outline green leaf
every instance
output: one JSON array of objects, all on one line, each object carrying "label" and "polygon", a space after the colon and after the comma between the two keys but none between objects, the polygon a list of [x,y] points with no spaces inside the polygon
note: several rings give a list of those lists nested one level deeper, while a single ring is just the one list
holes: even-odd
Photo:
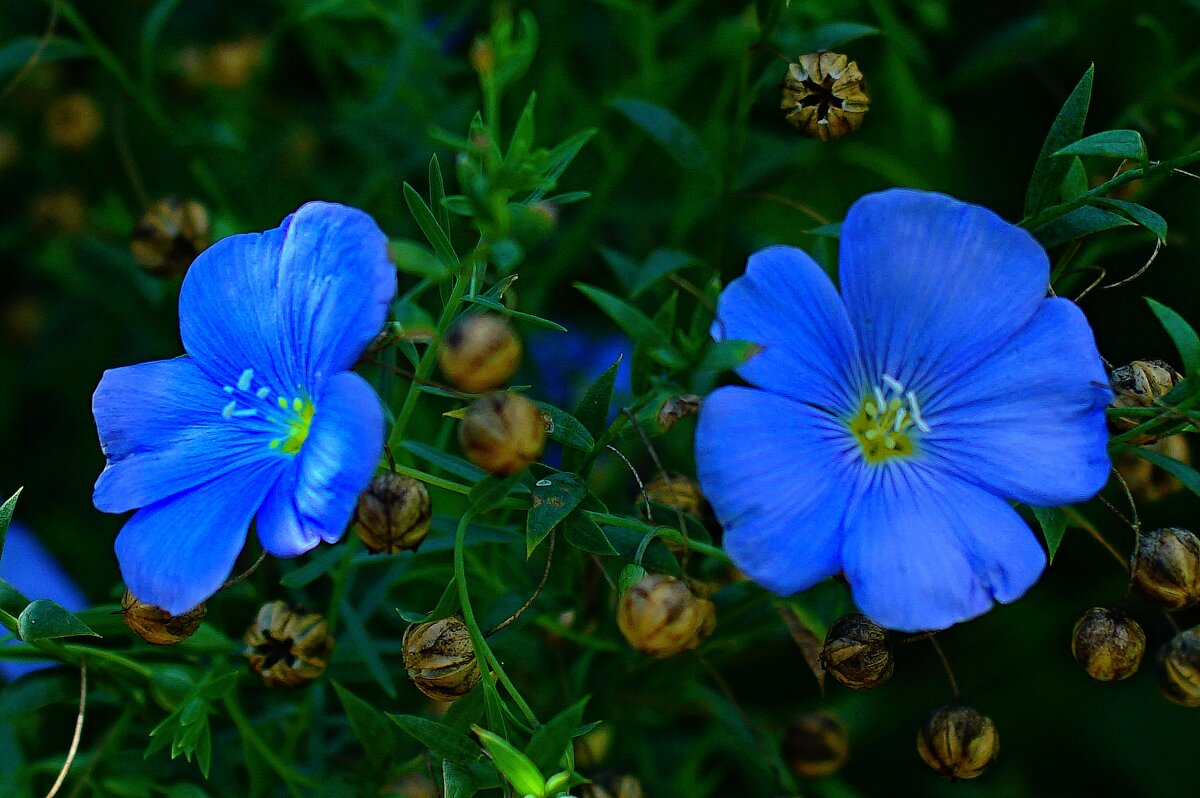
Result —
[{"label": "green leaf", "polygon": [[685,368],[687,363],[683,356],[670,342],[669,336],[641,311],[624,300],[604,290],[576,282],[575,287],[590,299],[624,331],[634,341],[646,348],[647,352],[664,366],[675,369]]},{"label": "green leaf", "polygon": [[1041,527],[1048,551],[1048,559],[1052,562],[1064,536],[1068,523],[1068,518],[1061,508],[1050,508],[1030,507]]},{"label": "green leaf", "polygon": [[617,591],[618,595],[623,595],[633,586],[646,576],[647,572],[645,568],[639,565],[633,564],[629,564],[624,567],[620,573],[618,581]]},{"label": "green leaf", "polygon": [[144,86],[150,87],[152,82],[155,58],[160,51],[159,42],[162,31],[171,15],[180,4],[181,0],[161,0],[146,14],[145,21],[142,26],[139,51],[142,81]]},{"label": "green leaf", "polygon": [[405,199],[410,211],[418,225],[438,256],[449,267],[455,267],[459,264],[459,260],[446,233],[439,225],[429,208],[416,190],[405,181],[403,188]]},{"label": "green leaf", "polygon": [[344,709],[352,730],[362,745],[372,764],[377,767],[384,767],[394,755],[395,744],[394,729],[383,712],[374,707],[334,681],[333,686]]},{"label": "green leaf", "polygon": [[1090,206],[1083,206],[1056,218],[1030,231],[1046,248],[1110,229],[1135,224],[1130,220],[1115,213]]},{"label": "green leaf", "polygon": [[1192,327],[1177,313],[1168,307],[1150,298],[1146,298],[1147,303],[1172,340],[1180,354],[1186,377],[1189,381],[1200,380],[1200,338]]},{"label": "green leaf", "polygon": [[473,486],[467,497],[477,514],[481,514],[489,510],[505,498],[523,477],[524,471],[502,477],[489,474]]},{"label": "green leaf", "polygon": [[1063,202],[1073,200],[1087,193],[1090,188],[1086,171],[1079,157],[1074,157],[1071,161],[1061,186],[1060,197]]},{"label": "green leaf", "polygon": [[340,604],[342,616],[342,623],[350,649],[359,654],[368,673],[390,698],[395,698],[397,694],[395,685],[389,670],[385,665],[379,652],[377,641],[366,629],[357,612],[347,599],[343,598]]},{"label": "green leaf", "polygon": [[1148,158],[1146,146],[1141,134],[1133,130],[1110,130],[1097,133],[1077,141],[1056,151],[1053,156],[1092,156],[1134,160],[1143,164]]},{"label": "green leaf", "polygon": [[502,738],[478,726],[473,726],[473,730],[491,756],[497,768],[508,780],[516,790],[516,794],[524,796],[531,795],[541,798],[545,796],[545,780],[538,769],[528,757]]},{"label": "green leaf", "polygon": [[551,423],[546,433],[552,439],[584,451],[590,450],[595,444],[593,437],[580,421],[554,405],[539,401],[534,403]]},{"label": "green leaf", "polygon": [[823,50],[833,50],[854,40],[865,37],[879,35],[883,32],[877,27],[855,22],[831,22],[815,28],[803,34],[797,44],[791,48],[788,52],[805,53],[811,53]]},{"label": "green leaf", "polygon": [[450,230],[450,219],[449,210],[444,202],[446,196],[443,176],[437,155],[435,153],[431,158],[428,168],[428,180],[430,187],[430,206],[433,210],[437,222],[440,228],[448,234]]},{"label": "green leaf", "polygon": [[444,452],[440,449],[417,441],[405,440],[401,444],[404,449],[435,466],[451,474],[476,484],[487,475],[486,471],[462,459]]},{"label": "green leaf", "polygon": [[452,575],[441,597],[433,610],[426,613],[407,611],[397,608],[398,614],[406,621],[410,623],[419,623],[439,620],[457,612],[459,608],[459,597],[455,579]]},{"label": "green leaf", "polygon": [[535,134],[534,113],[537,95],[535,91],[529,97],[519,118],[504,158],[504,165],[513,169],[519,168],[528,157],[533,146]]},{"label": "green leaf", "polygon": [[700,263],[699,259],[685,252],[668,249],[657,249],[651,253],[638,270],[637,278],[630,292],[630,299],[635,298],[647,290],[663,278],[679,270]]},{"label": "green leaf", "polygon": [[100,637],[72,613],[57,603],[47,599],[38,599],[29,604],[21,613],[18,619],[18,633],[21,639],[27,642],[73,636],[89,636]]},{"label": "green leaf", "polygon": [[513,310],[493,298],[482,296],[466,297],[465,301],[480,305],[496,311],[510,317],[520,319],[537,326],[561,332],[568,332],[567,328],[553,321],[528,313]]},{"label": "green leaf", "polygon": [[589,128],[568,138],[554,148],[548,155],[542,172],[544,184],[528,198],[529,202],[539,201],[545,196],[547,192],[554,189],[560,176],[566,169],[592,137],[598,132],[596,128]]},{"label": "green leaf", "polygon": [[15,511],[16,506],[23,488],[16,489],[15,493],[0,505],[0,553],[3,552],[7,531]]},{"label": "green leaf", "polygon": [[0,608],[12,615],[19,615],[30,602],[26,597],[6,580],[0,578]]},{"label": "green leaf", "polygon": [[598,251],[622,285],[629,290],[638,282],[640,272],[642,267],[633,259],[613,249],[605,247],[597,247]]},{"label": "green leaf", "polygon": [[1167,234],[1167,224],[1161,215],[1139,204],[1122,200],[1100,197],[1092,200],[1093,204],[1113,209],[1123,216],[1152,232],[1160,242],[1165,243]]},{"label": "green leaf", "polygon": [[[8,41],[0,50],[0,76],[17,72],[25,66],[39,49],[41,36],[26,36]],[[76,41],[55,37],[49,40],[42,46],[37,63],[48,63],[53,61],[86,57],[91,54],[88,48]]]},{"label": "green leaf", "polygon": [[445,798],[470,798],[476,794],[478,790],[472,774],[469,769],[448,760],[443,760],[443,769],[444,793]]},{"label": "green leaf", "polygon": [[467,765],[479,757],[480,750],[468,736],[445,725],[416,716],[388,713],[388,717],[404,731],[437,756],[460,765]]},{"label": "green leaf", "polygon": [[305,564],[283,575],[280,579],[280,584],[285,587],[292,588],[298,588],[306,586],[330,570],[341,561],[345,553],[344,547],[337,546],[319,548]]},{"label": "green leaf", "polygon": [[534,732],[525,753],[541,772],[547,772],[557,769],[567,751],[576,730],[581,724],[585,707],[590,697],[585,697],[562,711]]},{"label": "green leaf", "polygon": [[1082,135],[1090,102],[1095,66],[1090,66],[1067,99],[1053,123],[1041,149],[1030,180],[1024,206],[1024,217],[1028,219],[1055,203],[1061,185],[1070,167],[1070,160],[1054,159],[1053,154],[1075,141],[1079,140]]},{"label": "green leaf", "polygon": [[389,242],[389,255],[399,271],[419,277],[428,279],[432,282],[438,282],[454,274],[453,269],[427,247],[409,239],[394,239]]},{"label": "green leaf", "polygon": [[617,550],[608,539],[601,528],[589,517],[581,511],[571,512],[564,520],[563,525],[564,538],[568,543],[584,552],[606,556],[614,556],[618,554]]},{"label": "green leaf", "polygon": [[606,427],[612,400],[616,377],[624,355],[620,355],[613,364],[588,386],[572,414],[594,438],[602,434]]},{"label": "green leaf", "polygon": [[751,358],[763,351],[763,346],[750,341],[731,339],[709,344],[697,368],[701,372],[722,372],[734,369],[741,365]]},{"label": "green leaf", "polygon": [[566,472],[553,474],[536,481],[532,489],[532,505],[527,517],[526,529],[527,559],[557,525],[561,523],[580,503],[587,493],[587,487],[577,475]]},{"label": "green leaf", "polygon": [[611,101],[611,105],[644,131],[684,168],[696,173],[708,173],[713,171],[713,160],[696,133],[669,110],[652,102],[633,98],[619,98]]}]

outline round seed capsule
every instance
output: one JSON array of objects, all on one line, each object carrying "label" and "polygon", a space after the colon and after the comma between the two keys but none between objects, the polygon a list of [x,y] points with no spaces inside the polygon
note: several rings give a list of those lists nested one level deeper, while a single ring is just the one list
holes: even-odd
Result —
[{"label": "round seed capsule", "polygon": [[403,660],[409,677],[417,688],[428,697],[438,701],[452,701],[463,697],[478,684],[482,676],[468,629],[462,619],[455,615],[435,621],[410,625],[405,632],[402,642]]},{"label": "round seed capsule", "polygon": [[180,615],[173,616],[159,607],[140,601],[127,589],[121,601],[121,614],[126,625],[136,634],[148,643],[159,645],[173,645],[189,637],[197,631],[206,613],[206,608],[204,603]]},{"label": "round seed capsule", "polygon": [[479,398],[469,405],[458,429],[458,437],[468,459],[474,464],[493,474],[504,476],[517,473],[539,458],[545,446],[546,426],[538,407],[520,394],[509,392],[499,392]]},{"label": "round seed capsule", "polygon": [[1140,535],[1132,571],[1132,582],[1146,597],[1170,611],[1176,611],[1195,605],[1200,599],[1200,539],[1190,531],[1180,528],[1162,528]]},{"label": "round seed capsule", "polygon": [[784,760],[793,773],[802,778],[817,778],[830,775],[840,769],[849,758],[849,737],[846,728],[836,716],[828,712],[820,711],[802,715],[792,722],[785,735],[783,743],[783,754]]},{"label": "round seed capsule", "polygon": [[209,222],[207,213],[203,206],[192,200],[181,201],[168,197],[152,203],[134,228],[131,249],[135,259],[149,272],[160,275],[182,275],[209,243]]},{"label": "round seed capsule", "polygon": [[[1114,398],[1111,406],[1115,408],[1141,408],[1154,406],[1159,399],[1167,394],[1182,378],[1169,364],[1161,360],[1139,360],[1113,370],[1110,377],[1114,392]],[[1113,419],[1114,426],[1121,431],[1132,429],[1140,424],[1145,419],[1129,418]],[[1127,442],[1136,445],[1153,442],[1158,437],[1154,434],[1138,436]]]},{"label": "round seed capsule", "polygon": [[673,577],[661,574],[647,574],[620,597],[617,610],[617,625],[629,644],[637,651],[655,658],[667,658],[695,648],[711,635],[716,623],[715,607],[711,601],[697,597],[685,583]]},{"label": "round seed capsule", "polygon": [[424,483],[392,472],[375,476],[359,498],[355,515],[356,532],[370,552],[394,554],[404,550],[415,550],[427,535],[431,520],[431,502]]},{"label": "round seed capsule", "polygon": [[1077,662],[1093,679],[1106,682],[1128,678],[1137,671],[1144,653],[1146,638],[1141,626],[1119,609],[1095,607],[1085,612],[1075,624],[1072,637],[1072,652]]},{"label": "round seed capsule", "polygon": [[45,121],[47,137],[53,145],[63,149],[77,151],[85,149],[97,138],[103,126],[103,117],[99,107],[91,97],[85,94],[77,93],[62,97],[53,102],[47,110]]},{"label": "round seed capsule", "polygon": [[644,798],[644,790],[639,780],[633,776],[626,774],[603,773],[596,775],[592,783],[580,787],[580,798]]},{"label": "round seed capsule", "polygon": [[862,614],[852,613],[838,619],[831,627],[826,636],[819,658],[822,665],[840,683],[852,689],[870,689],[885,683],[893,674],[894,662],[887,631]]},{"label": "round seed capsule", "polygon": [[522,353],[521,343],[508,321],[498,314],[479,313],[460,318],[449,330],[438,352],[438,361],[443,372],[458,388],[471,393],[481,393],[500,388],[513,374],[519,365]]},{"label": "round seed capsule", "polygon": [[1186,630],[1177,634],[1159,650],[1156,658],[1157,670],[1157,681],[1160,691],[1168,700],[1186,707],[1200,707],[1200,625]]},{"label": "round seed capsule", "polygon": [[244,653],[252,670],[259,675],[267,686],[299,687],[320,676],[325,670],[333,643],[328,634],[327,623],[321,615],[308,613],[289,607],[284,601],[275,601],[262,605],[255,620],[242,637],[246,647]]},{"label": "round seed capsule", "polygon": [[645,495],[651,502],[667,506],[697,518],[701,517],[704,499],[696,482],[685,475],[674,473],[660,473],[644,485]]},{"label": "round seed capsule", "polygon": [[917,734],[918,753],[928,766],[941,775],[954,779],[971,779],[980,775],[995,759],[999,751],[999,738],[992,720],[971,707],[959,705],[948,705],[935,710]]},{"label": "round seed capsule", "polygon": [[797,63],[790,63],[782,87],[781,109],[788,111],[786,119],[804,135],[826,141],[838,138],[860,127],[868,109],[870,100],[864,89],[862,74],[855,61],[849,61],[846,55],[825,51],[800,56]]}]

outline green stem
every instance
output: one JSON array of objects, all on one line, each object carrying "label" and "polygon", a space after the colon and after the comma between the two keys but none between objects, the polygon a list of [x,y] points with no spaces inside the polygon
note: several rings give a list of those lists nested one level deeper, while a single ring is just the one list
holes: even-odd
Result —
[{"label": "green stem", "polygon": [[229,716],[239,731],[244,740],[250,743],[264,760],[287,784],[294,794],[294,783],[312,789],[317,789],[322,786],[319,782],[297,773],[278,757],[272,748],[259,736],[235,699],[228,695],[223,698],[223,704]]}]

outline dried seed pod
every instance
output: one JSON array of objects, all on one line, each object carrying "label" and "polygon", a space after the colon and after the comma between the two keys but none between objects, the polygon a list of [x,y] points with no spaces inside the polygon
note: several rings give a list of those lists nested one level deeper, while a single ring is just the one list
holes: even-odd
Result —
[{"label": "dried seed pod", "polygon": [[206,62],[206,75],[210,82],[223,88],[236,89],[246,85],[263,60],[263,37],[256,35],[249,35],[233,41],[216,44],[208,52]]},{"label": "dried seed pod", "polygon": [[126,590],[121,601],[121,614],[127,626],[146,642],[157,645],[173,645],[195,634],[207,612],[203,603],[184,613],[174,616],[159,607],[143,602],[135,597],[130,591]]},{"label": "dried seed pod", "polygon": [[667,658],[695,648],[711,635],[716,623],[715,607],[711,601],[696,596],[686,584],[676,578],[661,574],[647,574],[620,597],[617,609],[617,624],[624,637],[635,650],[654,658]]},{"label": "dried seed pod", "polygon": [[473,393],[487,392],[502,386],[515,372],[521,360],[522,350],[521,343],[510,323],[501,315],[490,313],[479,313],[460,318],[449,330],[438,352],[439,365],[444,374],[460,389]]},{"label": "dried seed pod", "polygon": [[1134,674],[1140,665],[1145,648],[1146,638],[1141,626],[1119,609],[1096,607],[1085,612],[1074,626],[1071,645],[1073,654],[1078,663],[1093,679],[1106,682],[1124,679]]},{"label": "dried seed pod", "polygon": [[677,509],[687,515],[701,518],[704,499],[698,484],[692,479],[682,474],[661,472],[644,485],[645,496],[652,502]]},{"label": "dried seed pod", "polygon": [[45,120],[47,137],[53,145],[63,149],[77,151],[85,149],[97,138],[103,126],[103,117],[99,107],[89,95],[77,93],[58,98],[47,109]]},{"label": "dried seed pod", "polygon": [[504,476],[519,472],[537,459],[543,451],[546,437],[546,425],[539,408],[526,398],[513,392],[499,392],[479,398],[469,405],[458,429],[458,438],[469,461],[493,474]]},{"label": "dried seed pod", "polygon": [[959,705],[948,705],[935,710],[918,733],[917,740],[918,753],[928,766],[941,775],[954,779],[970,779],[979,776],[997,757],[999,750],[999,738],[992,720],[971,707]]},{"label": "dried seed pod", "polygon": [[325,670],[334,641],[328,635],[327,623],[321,615],[301,612],[298,608],[292,608],[282,601],[275,601],[262,605],[254,622],[242,637],[246,647],[244,653],[252,670],[259,675],[267,686],[299,687],[320,676]]},{"label": "dried seed pod", "polygon": [[639,780],[630,774],[601,773],[596,775],[592,783],[580,786],[580,798],[644,798],[644,790]]},{"label": "dried seed pod", "polygon": [[401,777],[384,788],[380,794],[397,798],[441,798],[442,793],[437,783],[428,776],[422,773],[410,773]]},{"label": "dried seed pod", "polygon": [[1200,707],[1200,625],[1176,634],[1171,640],[1160,649],[1156,657],[1157,671],[1157,681],[1160,691],[1170,701],[1188,707]]},{"label": "dried seed pod", "polygon": [[1188,530],[1180,528],[1164,528],[1141,534],[1132,569],[1132,582],[1146,597],[1170,611],[1185,609],[1200,601],[1200,539]]},{"label": "dried seed pod", "polygon": [[[1183,485],[1177,478],[1129,450],[1123,450],[1113,455],[1113,465],[1125,481],[1136,503],[1151,503],[1159,501],[1182,490]],[[1185,434],[1177,434],[1156,441],[1144,447],[1185,463],[1190,462],[1190,445]]]},{"label": "dried seed pod", "polygon": [[431,505],[428,492],[424,483],[392,472],[375,476],[359,498],[354,518],[357,535],[371,552],[394,554],[404,550],[415,550],[427,535],[431,520]]},{"label": "dried seed pod", "polygon": [[80,233],[86,226],[88,209],[85,199],[79,191],[69,188],[40,193],[32,199],[30,209],[32,220],[35,228],[41,233],[51,235]]},{"label": "dried seed pod", "polygon": [[838,138],[861,126],[870,102],[863,83],[863,77],[856,63],[848,60],[847,56],[832,52],[821,51],[801,56],[796,63],[790,63],[782,87],[781,109],[788,111],[786,119],[805,135],[825,141]]},{"label": "dried seed pod", "polygon": [[135,226],[131,246],[134,258],[149,272],[160,275],[182,275],[209,243],[209,220],[205,208],[196,201],[167,198],[152,203]]},{"label": "dried seed pod", "polygon": [[[1160,398],[1167,394],[1182,378],[1169,364],[1161,360],[1139,360],[1113,370],[1110,377],[1114,393],[1114,398],[1111,406],[1115,408],[1141,408],[1154,406]],[[1140,424],[1145,419],[1129,418],[1113,419],[1114,426],[1121,431],[1132,429]],[[1134,445],[1152,442],[1158,438],[1153,434],[1139,436],[1127,442]]]},{"label": "dried seed pod", "polygon": [[428,697],[438,701],[453,701],[466,695],[478,684],[482,676],[468,629],[462,619],[455,615],[435,621],[410,625],[405,632],[402,643],[403,660],[409,677],[417,688]]},{"label": "dried seed pod", "polygon": [[840,683],[852,689],[870,689],[885,683],[893,674],[894,662],[887,630],[860,613],[852,613],[837,619],[827,634],[819,658],[822,665]]},{"label": "dried seed pod", "polygon": [[802,778],[816,778],[830,775],[839,770],[849,758],[849,735],[844,725],[833,713],[818,711],[801,715],[791,723],[783,739],[783,754],[784,760],[793,773]]}]

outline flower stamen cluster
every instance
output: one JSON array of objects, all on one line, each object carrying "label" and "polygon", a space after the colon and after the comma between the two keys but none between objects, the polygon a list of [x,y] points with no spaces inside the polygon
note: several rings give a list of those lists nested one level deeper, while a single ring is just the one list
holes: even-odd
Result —
[{"label": "flower stamen cluster", "polygon": [[914,452],[914,444],[908,432],[913,427],[926,434],[932,431],[922,416],[915,391],[905,390],[905,386],[889,375],[885,374],[880,377],[888,392],[879,386],[874,386],[871,393],[864,397],[857,415],[848,422],[867,462],[877,464],[899,455],[907,456]]}]

